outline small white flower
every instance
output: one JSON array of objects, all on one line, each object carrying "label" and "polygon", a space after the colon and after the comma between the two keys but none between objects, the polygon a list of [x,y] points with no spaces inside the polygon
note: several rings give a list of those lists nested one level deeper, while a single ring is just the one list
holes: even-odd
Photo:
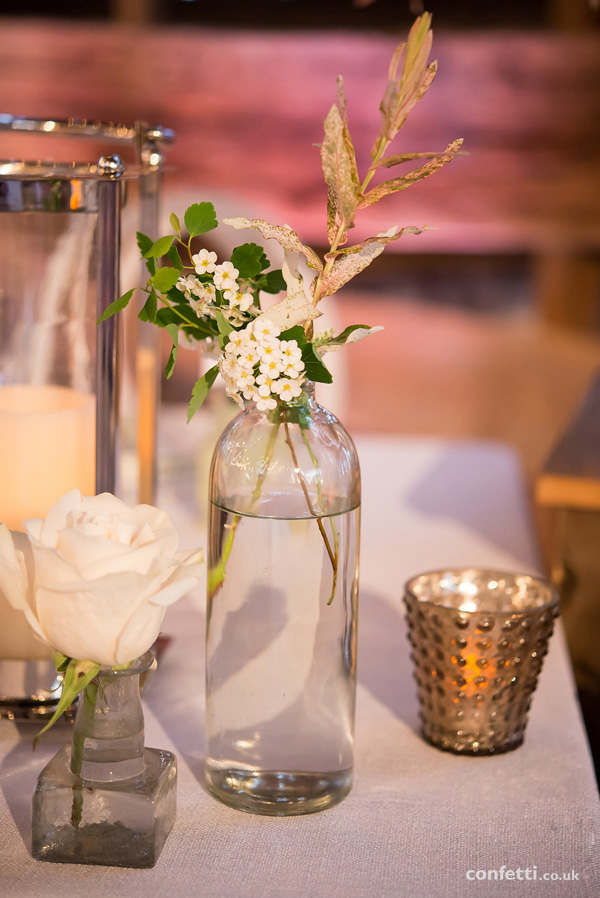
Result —
[{"label": "small white flower", "polygon": [[199,253],[192,255],[192,260],[195,266],[195,271],[199,274],[204,274],[213,273],[215,270],[215,264],[217,260],[217,254],[214,252],[210,252],[203,248]]},{"label": "small white flower", "polygon": [[297,379],[303,374],[304,370],[304,365],[302,361],[297,362],[299,363],[290,363],[283,366],[282,373],[285,377],[292,379]]},{"label": "small white flower", "polygon": [[282,402],[286,402],[300,395],[303,390],[297,380],[292,380],[287,378],[283,378],[274,383],[273,388],[278,394]]},{"label": "small white flower", "polygon": [[258,341],[262,343],[267,343],[276,340],[280,332],[280,328],[274,324],[267,318],[259,318],[253,324],[253,334]]},{"label": "small white flower", "polygon": [[258,396],[255,400],[257,409],[261,411],[271,410],[276,408],[277,404],[277,400],[271,397],[267,398]]},{"label": "small white flower", "polygon": [[195,285],[192,290],[193,295],[199,298],[195,299],[188,297],[189,303],[199,317],[203,314],[207,314],[206,304],[214,301],[216,294],[215,288],[209,284],[205,285],[195,280]]},{"label": "small white flower", "polygon": [[294,364],[301,360],[301,350],[296,340],[290,340],[288,341],[284,340],[279,342],[279,348],[282,356],[286,364]]},{"label": "small white flower", "polygon": [[[246,319],[245,314],[240,310],[236,308],[228,310],[226,317],[234,326],[238,325],[243,324]],[[223,308],[222,310],[225,315],[225,311]]]},{"label": "small white flower", "polygon": [[216,298],[216,290],[213,284],[208,283],[204,284],[197,281],[196,286],[193,291],[195,295],[209,302],[214,302]]},{"label": "small white flower", "polygon": [[186,276],[180,276],[176,284],[177,289],[185,295],[186,299],[190,300],[198,282],[194,275],[188,275]]},{"label": "small white flower", "polygon": [[256,383],[260,386],[264,385],[268,386],[270,392],[273,390],[273,385],[275,381],[275,378],[271,377],[267,374],[261,373],[256,379]]},{"label": "small white flower", "polygon": [[241,368],[251,369],[260,361],[258,353],[252,346],[244,347],[238,358],[238,362]]},{"label": "small white flower", "polygon": [[263,383],[258,387],[257,391],[260,397],[265,398],[269,397],[271,394],[271,386],[265,383]]},{"label": "small white flower", "polygon": [[225,298],[229,303],[230,305],[238,308],[243,312],[247,311],[253,304],[253,296],[249,293],[243,293],[239,291],[233,291],[229,290],[224,293]]},{"label": "small white flower", "polygon": [[282,364],[282,368],[284,363],[280,352],[278,342],[271,342],[273,343],[258,344],[258,352],[261,360],[265,362],[270,361],[276,361]]},{"label": "small white flower", "polygon": [[213,278],[215,285],[218,289],[224,290],[237,289],[237,284],[236,279],[240,272],[235,268],[231,262],[225,262],[220,265],[215,266]]},{"label": "small white flower", "polygon": [[243,400],[239,393],[238,393],[234,391],[227,394],[238,404],[238,405],[243,411],[245,407]]},{"label": "small white flower", "polygon": [[283,364],[279,358],[270,358],[272,359],[261,360],[259,369],[261,374],[267,375],[273,378],[277,378],[283,368]]},{"label": "small white flower", "polygon": [[219,362],[219,369],[222,375],[225,373],[234,378],[239,368],[236,357],[232,355],[223,355]]},{"label": "small white flower", "polygon": [[240,369],[237,373],[235,379],[239,390],[244,390],[254,385],[255,381],[254,375],[253,375],[251,370],[244,369]]},{"label": "small white flower", "polygon": [[225,348],[226,353],[237,353],[241,352],[244,345],[248,338],[244,331],[232,331],[229,335],[229,340]]}]

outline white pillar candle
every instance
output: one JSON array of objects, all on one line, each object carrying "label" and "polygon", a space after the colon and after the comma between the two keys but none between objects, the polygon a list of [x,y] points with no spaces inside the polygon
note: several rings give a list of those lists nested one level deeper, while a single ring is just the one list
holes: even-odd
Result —
[{"label": "white pillar candle", "polygon": [[[84,495],[95,493],[95,396],[69,388],[49,385],[0,385],[0,520],[13,530],[23,529],[21,521],[33,517],[44,517],[53,503],[72,489],[79,488]],[[45,657],[48,653],[44,646],[33,637],[23,614],[11,610],[4,596],[0,593],[0,658],[28,658]]]}]

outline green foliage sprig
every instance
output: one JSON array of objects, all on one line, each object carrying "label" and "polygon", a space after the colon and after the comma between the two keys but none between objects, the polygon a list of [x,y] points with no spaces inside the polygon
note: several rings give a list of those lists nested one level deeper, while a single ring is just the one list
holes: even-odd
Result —
[{"label": "green foliage sprig", "polygon": [[[263,248],[251,242],[234,248],[230,262],[219,265],[192,253],[192,240],[218,226],[214,206],[206,201],[189,206],[184,215],[185,235],[176,215],[170,217],[174,234],[154,240],[140,233],[137,241],[150,276],[144,289],[148,296],[138,318],[165,328],[174,343],[164,373],[172,375],[181,333],[189,340],[217,342],[221,350],[220,361],[195,383],[187,419],[202,405],[219,371],[225,378],[228,391],[238,402],[252,398],[266,408],[294,404],[298,386],[305,378],[329,383],[332,377],[322,360],[323,355],[380,329],[355,324],[336,336],[331,334],[313,337],[313,320],[321,314],[317,307],[322,299],[337,292],[384,251],[387,245],[408,234],[420,234],[429,227],[395,227],[347,247],[348,233],[355,226],[357,214],[389,195],[405,189],[439,170],[459,154],[462,140],[454,140],[440,153],[416,152],[388,155],[388,150],[412,108],[429,89],[437,71],[437,62],[428,63],[432,40],[430,13],[425,13],[414,22],[406,41],[398,46],[389,65],[388,82],[380,105],[381,125],[370,154],[371,163],[361,178],[350,133],[342,77],[338,78],[338,98],[325,119],[320,155],[327,192],[327,237],[329,248],[322,258],[289,227],[274,225],[262,219],[230,218],[223,221],[232,228],[256,230],[266,239],[275,239],[284,250],[285,268],[272,270]],[[269,379],[262,356],[251,368],[246,357],[255,344],[262,354],[265,343],[254,336],[265,318],[275,326],[270,339],[281,340],[297,361]],[[234,332],[245,334],[246,360],[242,378],[226,374],[226,353],[232,348]],[[424,164],[403,175],[372,185],[378,172],[418,159]],[[286,297],[262,313],[260,303],[260,292],[275,294],[285,289]],[[109,306],[101,320],[126,308],[135,290],[130,290]],[[302,258],[314,275],[309,285],[305,285],[299,268]],[[233,290],[222,284],[226,268],[232,280]],[[273,392],[266,391],[265,378]]]}]

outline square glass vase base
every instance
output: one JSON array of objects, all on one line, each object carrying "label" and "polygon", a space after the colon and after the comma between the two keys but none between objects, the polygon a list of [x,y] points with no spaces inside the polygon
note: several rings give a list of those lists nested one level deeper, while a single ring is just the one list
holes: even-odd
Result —
[{"label": "square glass vase base", "polygon": [[32,817],[32,855],[35,859],[53,862],[143,868],[153,867],[175,822],[177,768],[175,754],[152,748],[144,748],[144,771],[138,775],[112,782],[98,782],[76,777],[70,770],[70,747],[64,746],[40,773],[33,798]]}]

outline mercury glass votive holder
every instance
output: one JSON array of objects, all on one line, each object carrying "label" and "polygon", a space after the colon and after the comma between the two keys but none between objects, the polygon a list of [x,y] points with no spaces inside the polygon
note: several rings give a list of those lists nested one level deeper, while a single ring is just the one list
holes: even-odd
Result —
[{"label": "mercury glass votive holder", "polygon": [[467,755],[488,755],[516,749],[523,742],[529,708],[559,609],[559,596],[549,582],[531,575],[469,568],[422,573],[406,583],[404,597],[421,714],[423,738],[440,749]]}]

